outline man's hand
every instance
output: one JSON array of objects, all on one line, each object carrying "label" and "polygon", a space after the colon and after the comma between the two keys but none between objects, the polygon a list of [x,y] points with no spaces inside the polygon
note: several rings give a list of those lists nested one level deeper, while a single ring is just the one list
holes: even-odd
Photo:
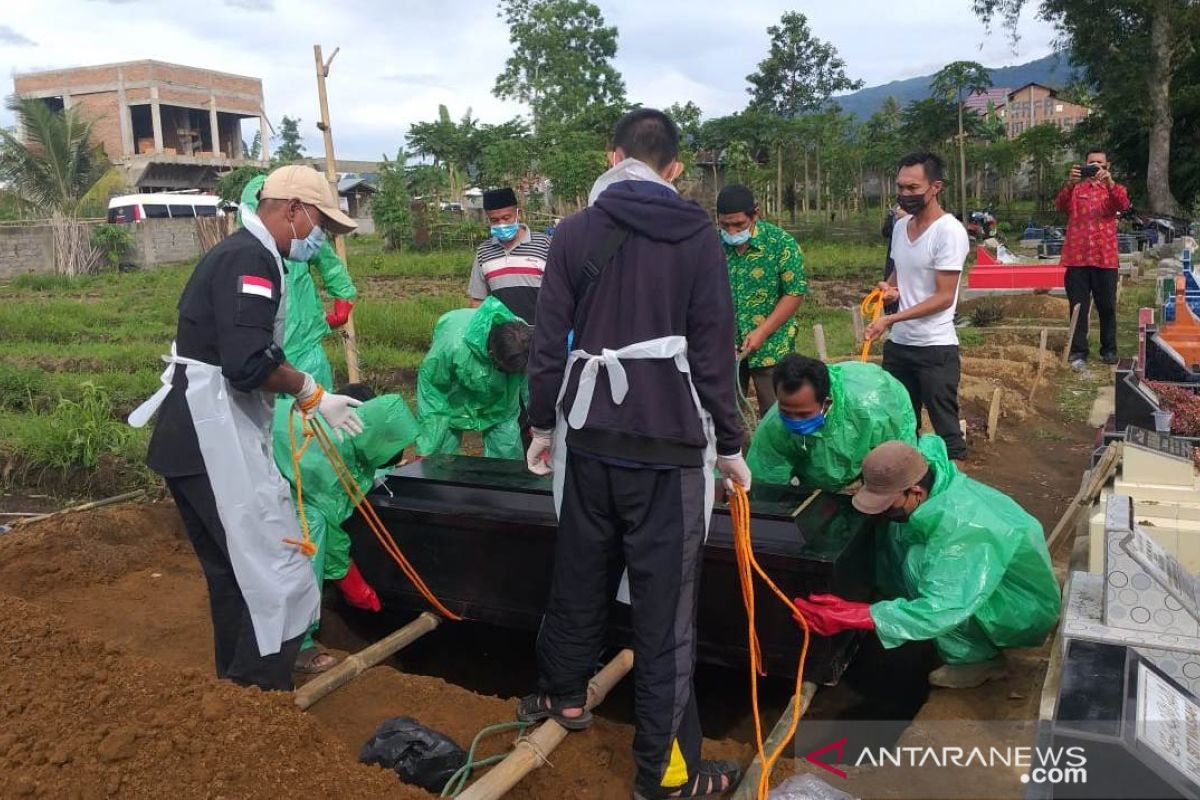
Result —
[{"label": "man's hand", "polygon": [[893,323],[892,315],[884,315],[869,324],[865,330],[864,335],[867,340],[879,340],[883,335]]},{"label": "man's hand", "polygon": [[735,483],[741,486],[745,491],[749,492],[751,488],[752,476],[744,457],[739,453],[731,456],[718,456],[717,463],[718,470],[723,479],[724,485],[727,491],[732,492]]},{"label": "man's hand", "polygon": [[761,328],[755,328],[743,340],[740,350],[740,355],[744,357],[756,351],[762,347],[767,337]]},{"label": "man's hand", "polygon": [[553,440],[553,431],[531,428],[532,440],[527,452],[526,461],[528,470],[535,475],[543,476],[551,474],[553,469],[549,461]]},{"label": "man's hand", "polygon": [[344,326],[348,321],[354,304],[350,301],[341,299],[335,299],[333,309],[326,317],[327,324],[334,329]]},{"label": "man's hand", "polygon": [[885,303],[892,303],[898,301],[899,297],[899,289],[887,281],[880,281],[877,285],[877,289],[883,293]]},{"label": "man's hand", "polygon": [[875,630],[875,625],[870,613],[870,604],[846,600],[832,594],[813,594],[807,600],[800,597],[794,598],[794,603],[813,633],[821,636],[830,637],[847,630]]},{"label": "man's hand", "polygon": [[1111,189],[1116,184],[1109,170],[1102,167],[1095,177],[1095,181]]},{"label": "man's hand", "polygon": [[1068,184],[1073,185],[1078,184],[1082,179],[1082,174],[1080,165],[1076,164],[1071,167],[1068,179]]},{"label": "man's hand", "polygon": [[[353,409],[361,406],[362,402],[350,396],[328,393],[322,393],[317,409],[329,427],[337,434],[348,434],[352,436],[360,434],[364,429],[363,423]],[[305,416],[311,418],[311,412]]]}]

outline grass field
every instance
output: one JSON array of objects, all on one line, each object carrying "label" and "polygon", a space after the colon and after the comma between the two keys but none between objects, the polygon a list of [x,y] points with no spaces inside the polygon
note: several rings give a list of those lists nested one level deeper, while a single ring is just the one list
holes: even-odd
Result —
[{"label": "grass field", "polygon": [[[25,275],[0,284],[0,487],[28,486],[30,473],[41,478],[33,483],[63,495],[71,495],[70,476],[91,473],[108,463],[122,466],[115,491],[131,483],[149,484],[153,478],[140,466],[149,430],[135,431],[124,425],[124,417],[159,386],[160,356],[168,351],[176,321],[176,303],[193,265],[179,264],[131,273],[109,273],[72,279],[57,276]],[[434,323],[443,312],[463,305],[473,253],[466,249],[421,253],[388,253],[376,237],[359,237],[350,242],[349,262],[361,295],[355,313],[361,366],[366,380],[379,389],[398,391],[412,399],[416,370],[428,347]],[[840,290],[835,297],[855,297],[873,283],[886,256],[883,243],[863,244],[802,241],[809,278]],[[813,354],[812,325],[823,324],[830,357],[846,357],[855,351],[850,313],[846,299],[805,304],[800,314],[799,351]],[[1130,342],[1132,310],[1145,299],[1128,291],[1123,301],[1122,341]],[[332,336],[325,345],[337,373],[344,375],[344,354],[340,340]],[[967,331],[963,343],[970,345],[978,334]]]}]

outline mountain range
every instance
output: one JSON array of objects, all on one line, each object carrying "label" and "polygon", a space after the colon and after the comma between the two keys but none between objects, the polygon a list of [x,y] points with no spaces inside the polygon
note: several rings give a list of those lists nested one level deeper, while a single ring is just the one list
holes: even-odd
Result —
[{"label": "mountain range", "polygon": [[[926,75],[862,89],[853,93],[833,98],[845,112],[854,114],[864,121],[881,108],[887,97],[894,97],[902,107],[913,101],[929,98],[932,75]],[[1036,82],[1055,88],[1061,88],[1071,82],[1073,70],[1069,63],[1069,53],[1055,53],[1024,64],[989,69],[994,86],[1016,89],[1030,82]]]}]

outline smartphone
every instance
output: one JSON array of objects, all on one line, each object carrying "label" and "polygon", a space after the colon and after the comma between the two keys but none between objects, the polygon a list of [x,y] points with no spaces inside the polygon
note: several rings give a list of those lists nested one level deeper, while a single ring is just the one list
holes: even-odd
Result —
[{"label": "smartphone", "polygon": [[1099,164],[1086,164],[1081,167],[1081,177],[1085,179],[1091,178],[1096,176],[1100,170]]}]

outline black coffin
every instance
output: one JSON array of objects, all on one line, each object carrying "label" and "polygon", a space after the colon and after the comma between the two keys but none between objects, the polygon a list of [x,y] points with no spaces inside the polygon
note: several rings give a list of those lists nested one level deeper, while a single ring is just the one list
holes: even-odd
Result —
[{"label": "black coffin", "polygon": [[[532,476],[521,461],[437,455],[400,469],[369,497],[398,545],[437,597],[450,609],[468,619],[512,628],[537,630],[549,591],[557,526],[548,478]],[[873,582],[873,521],[852,510],[847,497],[822,494],[794,519],[792,514],[808,496],[806,489],[761,485],[751,496],[753,548],[761,565],[788,596],[829,591],[853,599],[868,600]],[[728,508],[716,506],[705,548],[698,622],[698,656],[703,660],[745,670],[747,663],[747,629],[736,567]],[[345,524],[352,537],[354,561],[388,607],[422,609],[428,606],[357,515]],[[801,643],[800,631],[783,606],[760,584],[757,612],[758,632],[768,671],[778,675],[793,674]],[[831,684],[840,677],[857,645],[853,633],[828,639],[815,636],[809,650],[808,679]],[[629,607],[614,601],[610,622],[610,643],[620,645],[628,640]]]}]

